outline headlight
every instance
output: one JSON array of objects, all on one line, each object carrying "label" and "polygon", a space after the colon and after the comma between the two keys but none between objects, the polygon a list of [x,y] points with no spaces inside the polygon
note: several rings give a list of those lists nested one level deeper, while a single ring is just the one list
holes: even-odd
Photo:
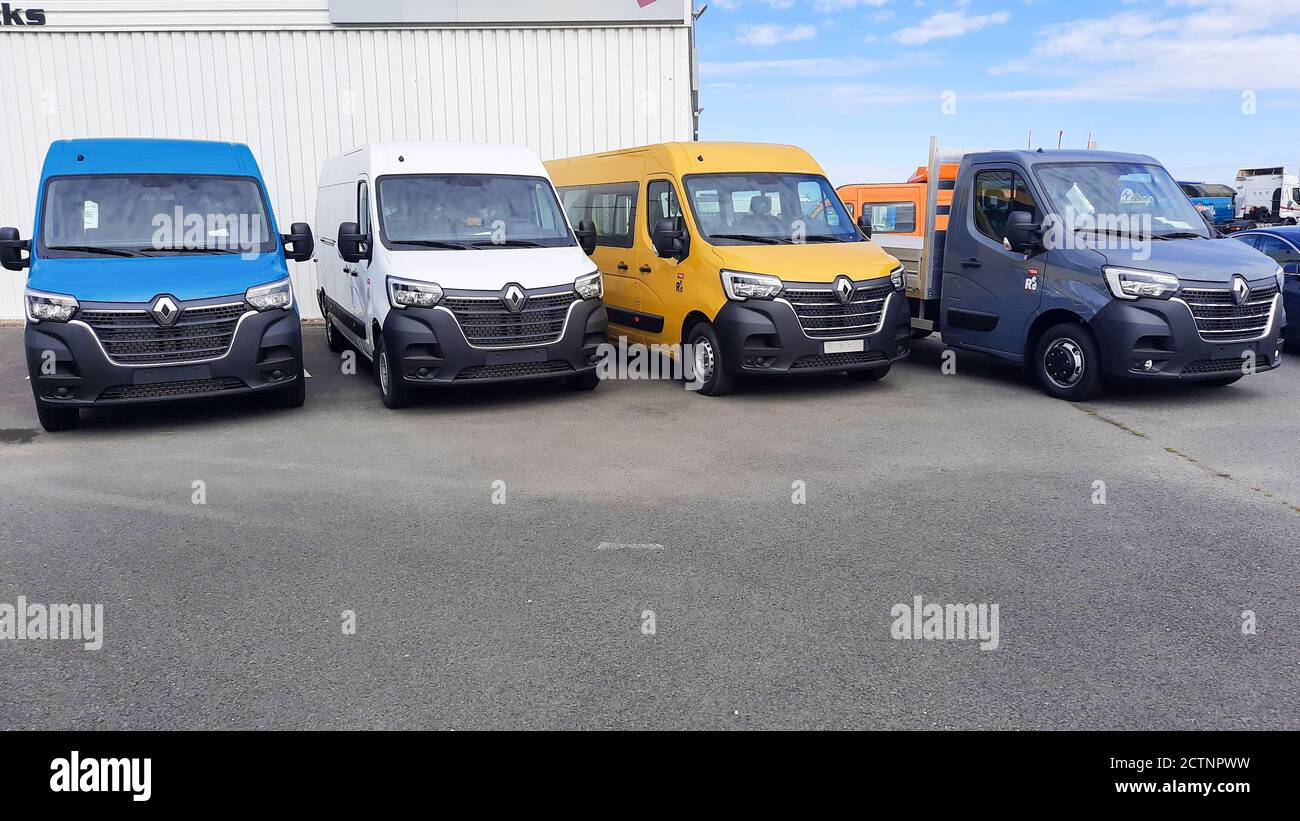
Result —
[{"label": "headlight", "polygon": [[33,322],[49,321],[58,322],[67,322],[79,308],[77,300],[71,296],[29,290],[25,290],[25,297],[27,318]]},{"label": "headlight", "polygon": [[574,284],[574,289],[581,298],[585,300],[602,298],[603,292],[603,283],[601,275],[598,271],[579,277]]},{"label": "headlight", "polygon": [[246,291],[245,298],[246,302],[254,308],[260,311],[279,309],[289,310],[293,303],[293,293],[292,284],[289,277],[276,282],[251,288]]},{"label": "headlight", "polygon": [[443,290],[437,284],[400,279],[389,276],[387,281],[390,303],[394,308],[417,307],[427,308],[435,306],[443,296]]},{"label": "headlight", "polygon": [[723,269],[720,273],[723,286],[728,298],[737,301],[743,301],[747,299],[772,299],[782,291],[783,284],[779,278],[772,276],[747,273]]},{"label": "headlight", "polygon": [[1132,300],[1141,297],[1168,298],[1180,288],[1180,281],[1173,275],[1149,271],[1111,267],[1103,269],[1111,293],[1118,299]]},{"label": "headlight", "polygon": [[896,290],[903,290],[905,283],[905,270],[904,266],[900,265],[890,272],[890,276],[891,282]]}]

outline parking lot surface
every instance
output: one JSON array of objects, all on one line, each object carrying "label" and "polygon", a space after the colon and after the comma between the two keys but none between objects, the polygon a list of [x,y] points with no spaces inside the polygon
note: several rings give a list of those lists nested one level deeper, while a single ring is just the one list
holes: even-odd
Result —
[{"label": "parking lot surface", "polygon": [[[0,641],[0,726],[7,728],[1011,728],[1300,729],[1300,408],[1300,365],[1245,379],[1231,387],[1124,388],[1083,406],[1047,398],[1010,367],[963,352],[954,375],[940,373],[942,343],[927,339],[880,384],[834,376],[744,383],[728,397],[702,398],[671,382],[610,382],[587,394],[554,384],[438,391],[405,411],[386,411],[369,376],[344,374],[318,326],[305,327],[309,399],[302,410],[274,410],[252,399],[94,411],[71,433],[40,432],[22,362],[20,327],[0,327],[0,601],[103,603],[103,648],[93,652],[72,641]],[[999,605],[998,648],[967,640],[895,640],[891,610],[920,596],[927,602]]]}]

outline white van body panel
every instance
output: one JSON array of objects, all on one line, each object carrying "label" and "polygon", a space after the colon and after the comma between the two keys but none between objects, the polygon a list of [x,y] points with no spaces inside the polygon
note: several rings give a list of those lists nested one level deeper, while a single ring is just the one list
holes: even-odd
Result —
[{"label": "white van body panel", "polygon": [[[504,175],[538,177],[554,187],[540,158],[528,147],[471,143],[395,142],[368,144],[326,162],[321,171],[316,212],[319,235],[318,276],[326,295],[372,328],[376,322],[382,327],[391,308],[387,293],[387,276],[438,284],[445,290],[472,290],[496,295],[512,283],[527,289],[574,284],[575,279],[595,271],[595,265],[576,243],[566,247],[524,248],[493,248],[466,250],[409,248],[389,249],[380,241],[375,183],[387,175],[452,174]],[[369,185],[373,242],[370,263],[345,264],[337,251],[337,229],[342,222],[356,221],[357,185],[364,179]],[[373,340],[357,338],[349,333],[367,355],[373,353]],[[355,266],[357,277],[345,272]]]}]

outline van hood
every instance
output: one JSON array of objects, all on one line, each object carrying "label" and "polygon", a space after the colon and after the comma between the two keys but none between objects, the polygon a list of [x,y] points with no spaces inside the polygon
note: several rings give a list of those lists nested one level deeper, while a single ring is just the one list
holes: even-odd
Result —
[{"label": "van hood", "polygon": [[1143,251],[1149,254],[1146,258],[1136,249],[1098,249],[1110,265],[1174,274],[1183,282],[1211,283],[1221,285],[1231,284],[1233,274],[1239,274],[1249,281],[1254,281],[1274,277],[1278,263],[1239,240],[1224,238],[1211,240],[1193,239],[1149,241]]},{"label": "van hood", "polygon": [[774,245],[708,246],[719,268],[776,276],[785,281],[827,283],[833,282],[837,276],[844,275],[858,281],[886,277],[900,263],[873,242],[852,242],[848,243],[810,243],[799,245]]},{"label": "van hood", "polygon": [[35,258],[28,279],[28,288],[73,296],[82,302],[146,302],[160,294],[168,294],[182,301],[233,295],[242,296],[248,288],[282,279],[288,275],[287,264],[280,253],[264,253],[248,259],[240,255],[170,255],[157,257],[48,259]]},{"label": "van hood", "polygon": [[577,245],[551,248],[491,248],[468,250],[392,250],[376,248],[376,255],[382,252],[385,256],[382,265],[376,265],[377,259],[370,264],[371,273],[384,269],[393,276],[437,284],[445,289],[497,291],[512,283],[530,289],[572,284],[579,277],[596,271],[596,265]]}]

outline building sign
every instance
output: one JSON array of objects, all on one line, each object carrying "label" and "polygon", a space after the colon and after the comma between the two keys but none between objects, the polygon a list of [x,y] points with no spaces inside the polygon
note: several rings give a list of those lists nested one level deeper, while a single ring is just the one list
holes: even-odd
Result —
[{"label": "building sign", "polygon": [[645,22],[649,23],[688,22],[688,4],[682,0],[524,0],[329,0],[329,18],[333,24],[538,24],[574,23],[579,24]]},{"label": "building sign", "polygon": [[38,8],[24,8],[6,2],[0,4],[0,26],[6,27],[31,26],[43,26],[47,23],[44,9]]}]

